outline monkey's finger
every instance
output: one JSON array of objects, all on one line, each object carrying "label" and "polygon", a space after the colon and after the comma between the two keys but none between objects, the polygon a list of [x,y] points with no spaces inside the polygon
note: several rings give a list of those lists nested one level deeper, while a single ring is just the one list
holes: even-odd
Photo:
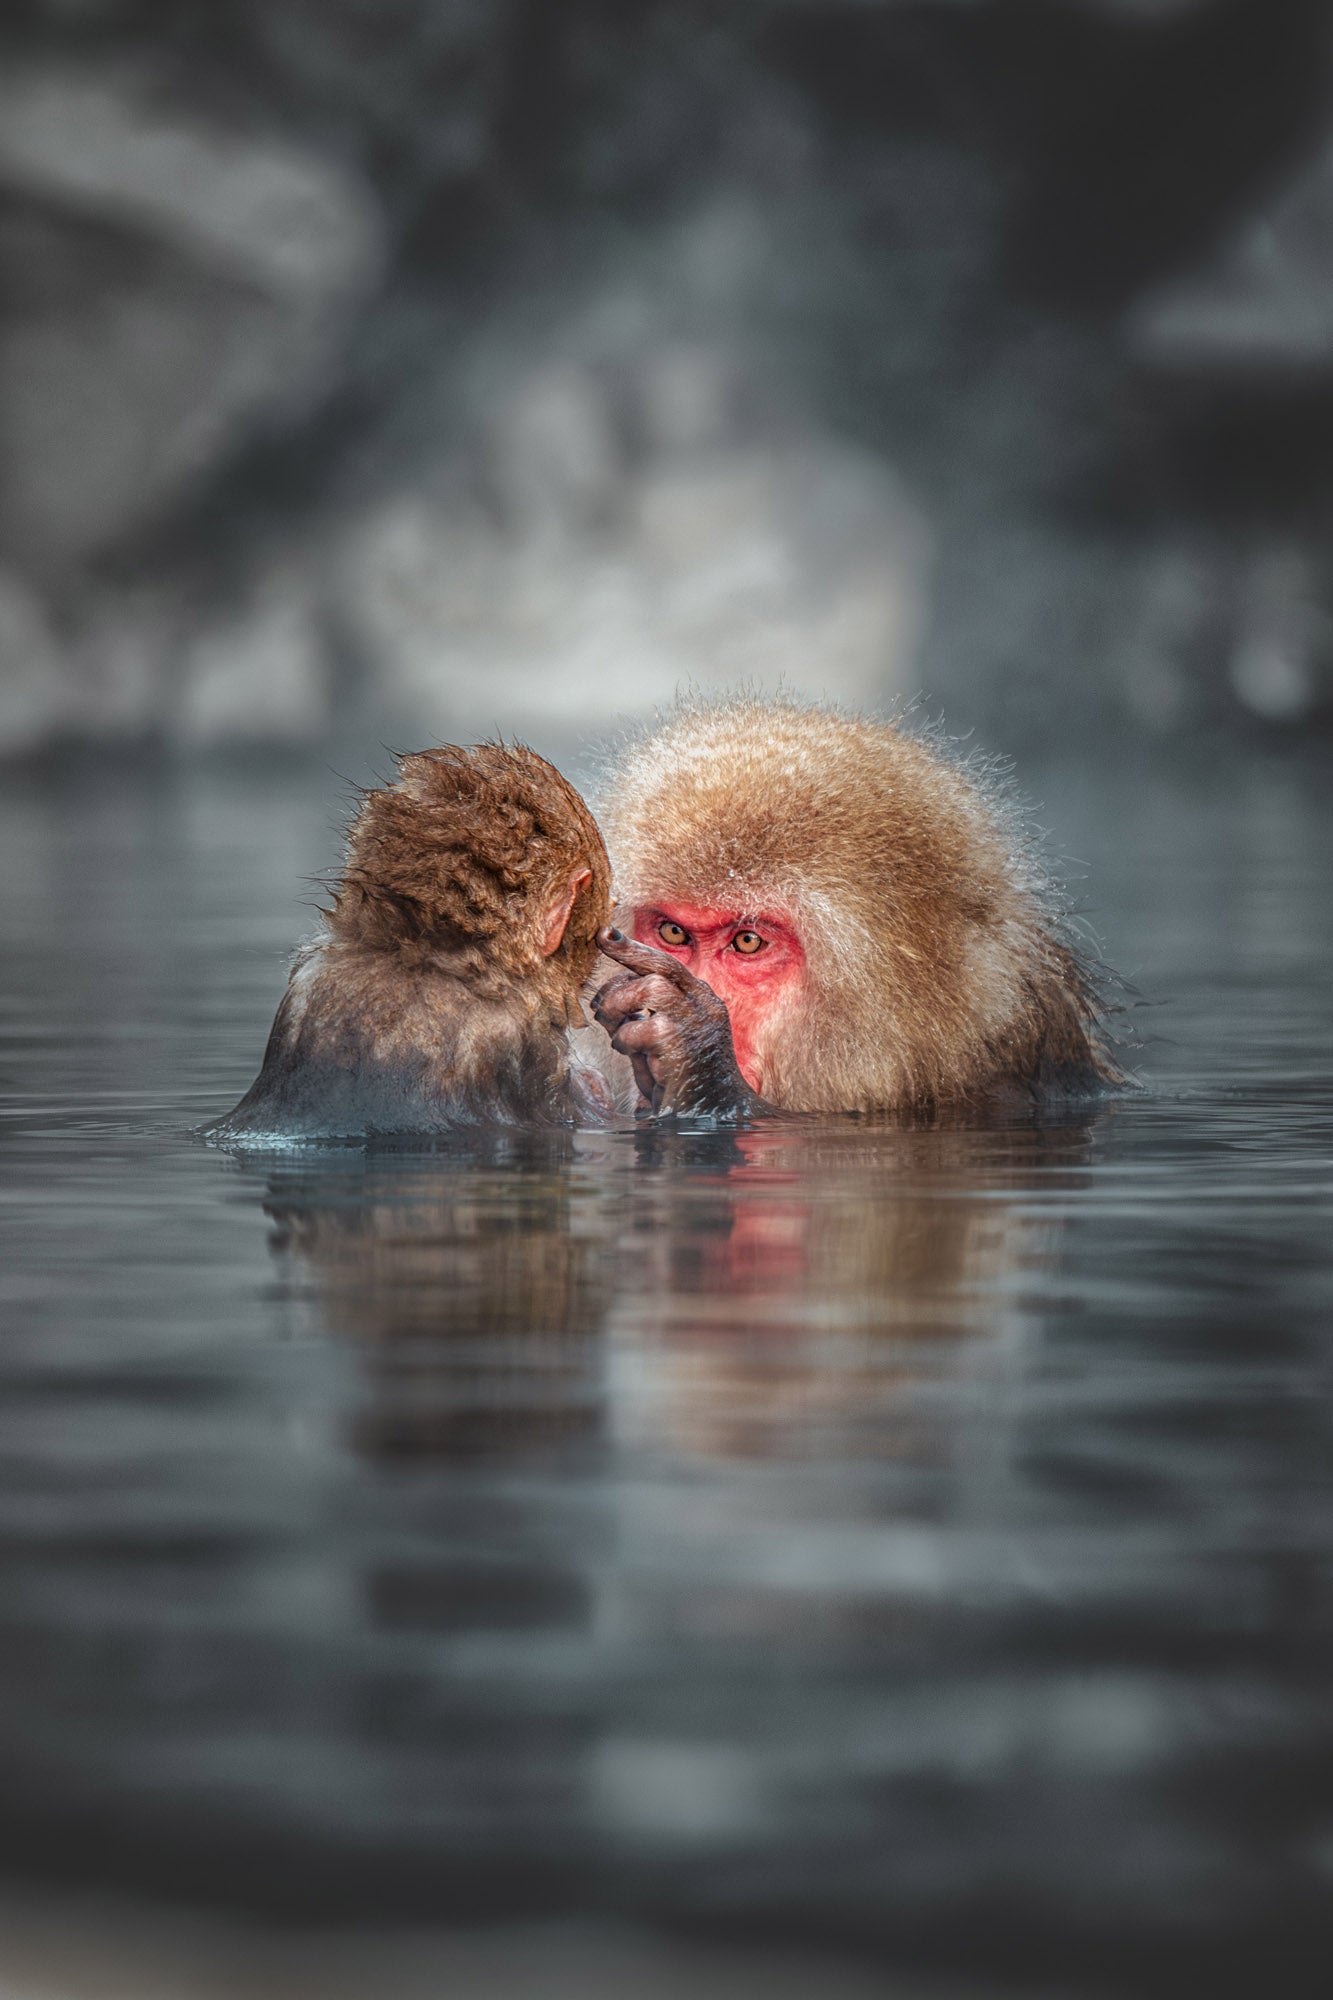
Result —
[{"label": "monkey's finger", "polygon": [[626,1012],[638,1003],[631,996],[635,995],[644,984],[642,977],[628,972],[619,972],[600,987],[593,996],[589,1004],[596,1010]]},{"label": "monkey's finger", "polygon": [[657,1080],[646,1057],[642,1055],[635,1055],[630,1059],[635,1083],[645,1107],[653,1111],[657,1110],[663,1086]]},{"label": "monkey's finger", "polygon": [[609,1031],[633,1008],[625,997],[636,983],[631,975],[621,974],[596,991],[588,1003],[595,1020]]},{"label": "monkey's finger", "polygon": [[599,930],[597,941],[602,953],[639,975],[658,975],[683,992],[690,990],[697,983],[693,974],[670,954],[630,939],[613,926]]},{"label": "monkey's finger", "polygon": [[633,1055],[638,1052],[648,1055],[663,1055],[667,1053],[667,1041],[663,1017],[656,1014],[641,1014],[627,1017],[611,1036],[612,1047],[622,1054]]},{"label": "monkey's finger", "polygon": [[599,990],[592,1003],[594,1014],[603,1026],[608,1027],[612,1019],[623,1019],[631,1015],[651,1013],[679,1004],[675,987],[654,973],[640,978],[624,973]]}]

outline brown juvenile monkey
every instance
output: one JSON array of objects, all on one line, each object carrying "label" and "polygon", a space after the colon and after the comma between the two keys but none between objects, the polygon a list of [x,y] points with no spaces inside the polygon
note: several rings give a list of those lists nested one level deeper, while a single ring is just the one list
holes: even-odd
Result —
[{"label": "brown juvenile monkey", "polygon": [[239,1105],[209,1133],[222,1141],[428,1133],[479,1122],[568,1124],[604,1120],[611,1110],[603,1082],[572,1058],[567,1029],[583,1022],[578,996],[597,956],[596,934],[609,913],[609,867],[600,834],[583,800],[552,765],[526,747],[484,744],[471,749],[449,746],[401,758],[399,782],[363,795],[320,937],[299,951],[269,1039],[260,1075]]},{"label": "brown juvenile monkey", "polygon": [[[686,704],[624,756],[610,784],[601,817],[613,861],[621,919],[638,944],[603,941],[627,971],[599,990],[593,1011],[632,1066],[642,1102],[659,1111],[680,1108],[677,1092],[700,1060],[714,1083],[712,1109],[734,1113],[771,1109],[817,1112],[882,1109],[927,1114],[939,1106],[992,1103],[1016,1093],[1084,1095],[1123,1080],[1103,1038],[1092,975],[1067,931],[1054,893],[1008,804],[920,737],[888,724],[782,699],[743,698]],[[719,1000],[725,1003],[735,1050],[731,1090],[719,1092]]]}]

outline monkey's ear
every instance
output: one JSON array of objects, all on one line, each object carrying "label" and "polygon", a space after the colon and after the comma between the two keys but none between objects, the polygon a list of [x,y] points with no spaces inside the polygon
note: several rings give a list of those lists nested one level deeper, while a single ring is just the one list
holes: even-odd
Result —
[{"label": "monkey's ear", "polygon": [[561,945],[577,895],[592,881],[591,868],[583,867],[553,889],[547,900],[541,946],[543,956],[550,957]]}]

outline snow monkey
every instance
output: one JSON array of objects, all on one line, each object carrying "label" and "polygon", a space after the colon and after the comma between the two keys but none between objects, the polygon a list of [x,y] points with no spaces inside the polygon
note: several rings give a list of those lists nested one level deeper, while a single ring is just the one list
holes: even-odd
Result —
[{"label": "snow monkey", "polygon": [[255,1084],[210,1136],[226,1141],[432,1132],[477,1122],[572,1124],[609,1115],[605,1084],[572,1057],[567,1030],[584,1022],[578,996],[597,955],[596,935],[609,913],[609,867],[600,834],[584,802],[553,766],[527,748],[487,743],[471,749],[448,746],[401,758],[398,782],[363,795],[320,935],[297,954]]},{"label": "snow monkey", "polygon": [[[1047,1092],[1082,1096],[1123,1079],[1103,1040],[1092,976],[1065,928],[1055,896],[1006,801],[922,737],[889,724],[783,699],[686,703],[623,757],[609,784],[602,819],[615,873],[619,921],[637,943],[603,943],[627,970],[599,989],[593,1011],[631,1065],[642,1105],[669,1112],[684,1082],[721,1112],[891,1110],[918,1113]],[[719,1000],[729,1016],[736,1065],[719,1059]],[[704,1087],[690,1065],[700,1060],[710,1080]],[[633,1095],[625,1064],[617,1088]]]}]

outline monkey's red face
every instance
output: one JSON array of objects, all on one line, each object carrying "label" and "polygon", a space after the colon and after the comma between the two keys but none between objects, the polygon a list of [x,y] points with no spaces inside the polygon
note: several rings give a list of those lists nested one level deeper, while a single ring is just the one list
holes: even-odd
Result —
[{"label": "monkey's red face", "polygon": [[667,951],[714,991],[727,1005],[738,1066],[751,1088],[761,1094],[764,1087],[757,1047],[763,1026],[784,1003],[795,998],[804,981],[805,955],[800,940],[787,922],[771,916],[673,903],[669,906],[637,908],[633,916],[633,934],[639,942]]}]

